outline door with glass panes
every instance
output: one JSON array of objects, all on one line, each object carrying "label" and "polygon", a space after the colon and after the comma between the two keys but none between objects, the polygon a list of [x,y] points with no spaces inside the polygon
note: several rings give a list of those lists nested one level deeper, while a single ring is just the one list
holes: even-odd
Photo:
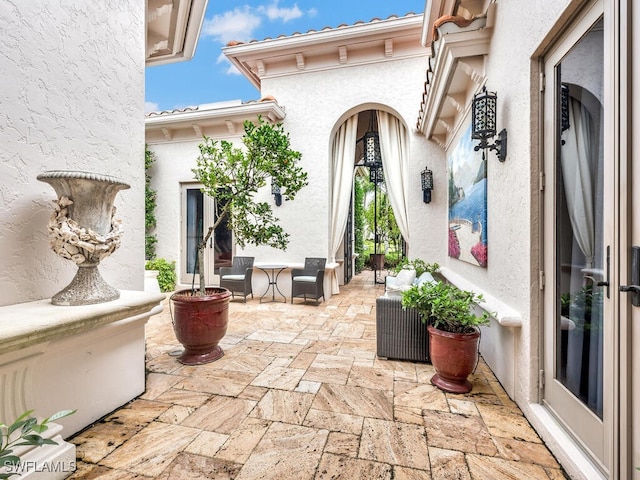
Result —
[{"label": "door with glass panes", "polygon": [[[206,234],[210,226],[214,224],[216,218],[215,201],[210,197],[202,193],[198,184],[188,184],[182,186],[182,244],[181,253],[182,257],[180,277],[180,283],[199,286],[199,274],[197,258],[197,247]],[[208,285],[219,285],[218,275],[220,267],[231,265],[233,248],[232,235],[225,220],[216,227],[206,246],[204,252],[205,276]]]},{"label": "door with glass panes", "polygon": [[613,464],[614,408],[614,314],[617,295],[612,295],[610,287],[611,264],[619,254],[614,233],[615,217],[613,140],[606,127],[611,120],[612,86],[604,74],[609,55],[605,48],[605,25],[602,1],[596,1],[583,10],[568,31],[544,60],[544,225],[544,339],[543,402],[604,474],[608,475]]}]

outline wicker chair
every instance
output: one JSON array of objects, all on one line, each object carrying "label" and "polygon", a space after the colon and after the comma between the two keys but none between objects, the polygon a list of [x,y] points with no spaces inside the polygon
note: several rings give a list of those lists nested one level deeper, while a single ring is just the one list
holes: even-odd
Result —
[{"label": "wicker chair", "polygon": [[254,257],[243,257],[237,256],[233,258],[232,267],[220,267],[219,271],[220,275],[220,286],[226,288],[232,292],[232,298],[235,298],[235,293],[241,293],[246,304],[246,297],[250,294],[253,299],[252,282],[252,277]]},{"label": "wicker chair", "polygon": [[291,273],[292,277],[291,281],[292,287],[292,292],[291,303],[293,303],[293,299],[297,297],[303,297],[305,301],[309,298],[314,300],[319,303],[319,298],[325,300],[324,293],[324,278],[326,258],[306,258],[304,268],[302,269],[292,269]]}]

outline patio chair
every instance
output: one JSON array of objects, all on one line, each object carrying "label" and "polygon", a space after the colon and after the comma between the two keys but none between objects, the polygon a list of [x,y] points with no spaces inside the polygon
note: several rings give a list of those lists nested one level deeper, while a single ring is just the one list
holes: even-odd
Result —
[{"label": "patio chair", "polygon": [[254,257],[247,257],[237,256],[233,258],[232,267],[220,267],[219,271],[220,277],[220,286],[226,288],[232,292],[232,299],[235,298],[235,293],[241,293],[246,304],[246,297],[250,294],[253,299],[252,282],[252,277]]},{"label": "patio chair", "polygon": [[305,259],[304,269],[292,269],[291,273],[292,277],[292,294],[291,303],[293,303],[293,299],[297,297],[303,297],[305,301],[309,298],[314,300],[319,303],[319,298],[325,300],[323,287],[324,283],[324,278],[326,258],[313,258],[309,257]]}]

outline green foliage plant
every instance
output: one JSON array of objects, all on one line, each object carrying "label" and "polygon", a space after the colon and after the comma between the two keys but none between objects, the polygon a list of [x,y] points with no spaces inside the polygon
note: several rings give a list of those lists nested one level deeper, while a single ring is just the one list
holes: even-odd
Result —
[{"label": "green foliage plant", "polygon": [[[243,247],[247,244],[265,245],[286,251],[290,237],[279,224],[269,203],[257,201],[255,197],[260,189],[267,186],[269,180],[280,186],[284,200],[293,200],[298,192],[308,184],[307,174],[299,165],[301,154],[291,148],[289,135],[285,132],[281,123],[272,124],[259,117],[257,123],[244,121],[243,149],[235,147],[230,141],[217,141],[205,136],[204,142],[199,145],[200,154],[197,160],[197,166],[193,170],[196,180],[203,184],[202,191],[215,200],[216,210],[215,220],[198,246],[198,267],[200,272],[204,272],[204,248],[216,226],[226,219],[228,227],[233,233],[237,244]],[[200,292],[203,296],[206,292],[204,275],[200,275]]]},{"label": "green foliage plant", "polygon": [[157,237],[153,232],[156,226],[156,220],[155,211],[157,204],[157,192],[151,188],[150,184],[151,178],[149,171],[155,161],[155,154],[145,147],[145,260],[151,260],[155,258],[155,248],[157,241]]},{"label": "green foliage plant", "polygon": [[159,258],[152,260],[148,260],[145,264],[145,270],[156,270],[159,272],[157,278],[161,292],[172,292],[175,288],[177,279],[176,270],[176,262],[174,261],[170,262],[163,258]]},{"label": "green foliage plant", "polygon": [[462,290],[451,284],[442,282],[426,282],[421,285],[414,285],[402,293],[402,304],[404,308],[415,308],[419,313],[423,322],[432,324],[434,328],[453,333],[472,333],[476,327],[489,324],[490,314],[485,311],[480,315],[476,315],[472,310],[478,302],[482,301],[483,297],[472,292]]},{"label": "green foliage plant", "polygon": [[438,273],[439,269],[439,264],[435,263],[428,263],[420,258],[412,259],[404,258],[393,268],[391,272],[393,275],[397,275],[401,270],[406,269],[412,269],[416,271],[416,278],[426,272],[433,274]]},{"label": "green foliage plant", "polygon": [[[40,421],[32,415],[34,411],[29,410],[20,415],[10,426],[0,422],[0,467],[5,467],[15,470],[20,464],[20,457],[14,454],[14,448],[21,446],[31,446],[58,445],[55,441],[43,437],[40,435],[49,428],[49,423],[75,413],[75,410],[64,410],[56,413],[51,416]],[[18,473],[6,473],[0,472],[0,480],[8,479]]]}]

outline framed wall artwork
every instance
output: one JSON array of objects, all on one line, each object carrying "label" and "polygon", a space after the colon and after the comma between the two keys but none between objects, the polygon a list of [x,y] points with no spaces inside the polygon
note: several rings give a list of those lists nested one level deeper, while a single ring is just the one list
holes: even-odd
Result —
[{"label": "framed wall artwork", "polygon": [[448,184],[448,256],[482,267],[487,267],[488,251],[487,246],[487,175],[486,160],[483,160],[481,151],[474,151],[474,144],[471,139],[471,124],[463,132],[455,145],[451,148],[447,158]]}]

